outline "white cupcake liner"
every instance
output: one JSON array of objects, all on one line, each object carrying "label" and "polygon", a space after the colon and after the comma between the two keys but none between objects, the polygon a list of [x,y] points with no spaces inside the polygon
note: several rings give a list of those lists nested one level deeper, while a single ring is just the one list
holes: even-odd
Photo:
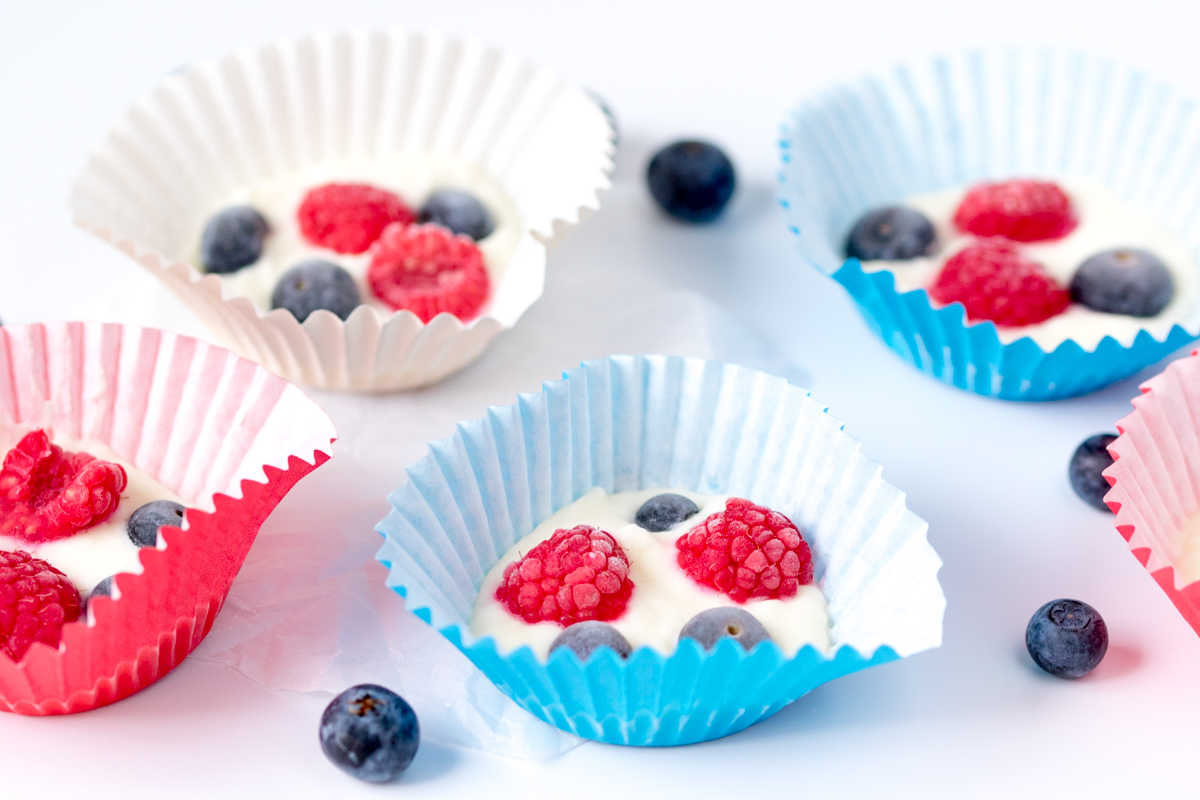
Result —
[{"label": "white cupcake liner", "polygon": [[[599,203],[599,193],[608,188],[614,147],[607,116],[586,93],[513,56],[471,41],[389,30],[319,35],[242,52],[174,74],[123,114],[76,179],[68,205],[80,224],[131,255],[181,297],[228,346],[285,377],[321,389],[384,391],[413,388],[438,381],[474,360],[497,334],[513,325],[543,291],[546,249]],[[331,314],[315,313],[302,325],[287,311],[266,312],[222,286],[219,278],[173,260],[214,203],[236,187],[328,159],[383,156],[408,150],[435,151],[476,163],[500,183],[520,214],[524,233],[494,290],[484,315],[466,324],[447,314],[425,325],[408,310],[386,315],[369,306],[360,307],[344,323]]]}]

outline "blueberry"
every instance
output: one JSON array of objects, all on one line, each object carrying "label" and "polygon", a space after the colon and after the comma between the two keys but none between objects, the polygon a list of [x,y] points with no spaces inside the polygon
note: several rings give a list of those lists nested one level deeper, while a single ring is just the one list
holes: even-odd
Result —
[{"label": "blueberry", "polygon": [[280,278],[272,295],[272,309],[287,309],[302,323],[317,309],[329,310],[344,321],[361,302],[359,289],[348,272],[337,264],[322,260],[308,260],[295,265]]},{"label": "blueberry", "polygon": [[1111,487],[1101,473],[1114,463],[1106,448],[1117,438],[1117,434],[1097,434],[1083,441],[1074,452],[1069,465],[1069,478],[1072,488],[1079,497],[1097,509],[1107,512],[1111,511],[1102,499]]},{"label": "blueberry", "polygon": [[607,623],[595,620],[591,620],[576,623],[568,627],[553,640],[550,647],[550,653],[561,647],[567,647],[575,652],[581,661],[585,661],[596,648],[603,646],[611,647],[621,658],[626,658],[632,653],[632,647],[624,635]]},{"label": "blueberry", "polygon": [[369,782],[378,783],[393,780],[410,765],[419,747],[419,724],[413,709],[402,697],[383,687],[371,684],[355,685],[335,697],[322,714],[319,729],[319,739],[323,752],[338,767],[352,776]]},{"label": "blueberry", "polygon": [[640,506],[635,515],[635,522],[644,529],[654,532],[666,531],[699,511],[697,505],[686,497],[671,493],[664,493],[652,497]]},{"label": "blueberry", "polygon": [[494,229],[493,219],[487,208],[474,196],[464,191],[453,189],[443,189],[432,194],[419,211],[418,218],[420,222],[438,224],[450,230],[454,233],[468,236],[476,241],[483,239],[490,235]]},{"label": "blueberry", "polygon": [[88,595],[88,599],[104,596],[111,597],[113,585],[114,576],[108,576],[99,582]]},{"label": "blueberry", "polygon": [[156,547],[159,529],[164,526],[181,527],[186,507],[170,500],[155,500],[141,506],[134,511],[127,522],[127,533],[131,541],[139,547]]},{"label": "blueberry", "polygon": [[719,607],[700,612],[690,619],[683,627],[680,633],[680,640],[687,638],[695,639],[707,650],[712,649],[721,638],[732,637],[748,651],[760,642],[770,639],[770,635],[761,623],[747,611],[736,607]]},{"label": "blueberry", "polygon": [[714,145],[700,141],[678,141],[659,150],[650,161],[647,172],[649,190],[660,207],[669,214],[684,221],[699,223],[711,221],[721,214],[734,192],[735,186],[734,166],[724,152]]},{"label": "blueberry", "polygon": [[908,260],[928,255],[936,237],[932,223],[919,211],[901,206],[889,206],[869,211],[856,222],[849,234],[846,247],[847,256],[857,258],[861,261],[884,260]]},{"label": "blueberry", "polygon": [[231,273],[256,262],[261,255],[265,237],[269,229],[267,222],[257,210],[248,206],[234,206],[218,212],[209,219],[202,234],[200,249],[200,260],[206,271],[212,273]]},{"label": "blueberry", "polygon": [[1076,678],[1084,676],[1096,667],[1104,657],[1108,644],[1107,628],[1100,614],[1088,604],[1069,599],[1060,599],[1045,604],[1034,613],[1026,629],[1026,645],[1031,656],[1040,668],[1057,677]]},{"label": "blueberry", "polygon": [[1170,272],[1162,261],[1148,251],[1132,248],[1119,248],[1098,253],[1085,260],[1078,268],[1070,284],[1071,295],[1074,301],[1097,311],[1141,317],[1154,317],[1167,306],[1174,294],[1174,283]]},{"label": "blueberry", "polygon": [[610,126],[612,133],[612,140],[614,147],[618,147],[620,143],[620,131],[617,119],[610,106],[599,94],[594,91],[589,89],[584,90],[589,97],[599,108],[606,118]]}]

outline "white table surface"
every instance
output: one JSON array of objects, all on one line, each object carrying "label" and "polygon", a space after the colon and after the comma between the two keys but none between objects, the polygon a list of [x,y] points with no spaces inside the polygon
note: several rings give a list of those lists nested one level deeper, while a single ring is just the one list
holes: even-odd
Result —
[{"label": "white table surface", "polygon": [[[1110,519],[1076,500],[1066,481],[1066,462],[1076,443],[1126,415],[1138,377],[1084,399],[1032,405],[992,402],[940,385],[912,370],[871,336],[840,287],[801,264],[773,199],[776,129],[789,106],[806,91],[901,58],[973,44],[1045,43],[1115,54],[1200,96],[1199,5],[1179,3],[932,2],[560,3],[207,0],[203,2],[7,3],[0,19],[0,318],[9,323],[54,319],[113,319],[200,333],[194,320],[131,261],[72,226],[65,205],[69,182],[107,126],[129,101],[174,67],[240,47],[326,28],[394,26],[473,35],[524,54],[609,98],[624,134],[614,188],[596,214],[552,255],[545,298],[475,366],[435,389],[376,403],[380,416],[406,422],[387,463],[361,479],[379,498],[353,511],[367,521],[382,515],[383,496],[430,439],[449,434],[455,420],[471,418],[604,349],[557,321],[614,312],[573,289],[609,269],[710,298],[769,344],[833,411],[930,525],[930,539],[946,562],[940,577],[949,600],[943,648],[827,683],[766,722],[722,741],[667,751],[588,744],[548,761],[523,761],[427,742],[403,779],[383,788],[359,784],[327,764],[316,745],[316,722],[328,695],[269,690],[220,664],[190,659],[158,684],[114,706],[67,718],[34,719],[0,714],[0,797],[438,797],[743,796],[742,792],[841,797],[1096,797],[1193,791],[1200,734],[1200,642],[1126,548]],[[655,213],[642,187],[643,166],[654,145],[682,135],[702,135],[725,145],[739,168],[740,190],[724,220],[703,229],[677,225]],[[1088,679],[1067,683],[1038,673],[1023,651],[1024,624],[1040,603],[1065,595],[1091,602],[1105,615],[1112,639],[1107,658]],[[285,501],[263,533],[295,523],[322,485],[349,478],[336,459]],[[670,333],[649,325],[614,343],[612,349],[671,349]],[[745,343],[730,340],[721,356],[736,361]]]}]

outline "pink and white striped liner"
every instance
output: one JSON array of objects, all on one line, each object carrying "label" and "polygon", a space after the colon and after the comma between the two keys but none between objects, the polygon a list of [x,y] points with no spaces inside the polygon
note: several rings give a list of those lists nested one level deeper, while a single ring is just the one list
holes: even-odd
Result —
[{"label": "pink and white striped liner", "polygon": [[0,657],[0,710],[35,715],[79,712],[114,702],[154,682],[179,663],[206,636],[263,521],[297,481],[332,456],[333,424],[319,407],[295,387],[252,362],[198,340],[161,331],[117,324],[52,323],[0,328],[0,425],[44,426],[74,438],[99,440],[188,501],[187,530],[163,528],[164,549],[145,548],[139,553],[144,572],[117,576],[121,599],[99,598],[91,604],[95,625],[81,621],[66,625],[58,649],[36,642],[19,664]]}]

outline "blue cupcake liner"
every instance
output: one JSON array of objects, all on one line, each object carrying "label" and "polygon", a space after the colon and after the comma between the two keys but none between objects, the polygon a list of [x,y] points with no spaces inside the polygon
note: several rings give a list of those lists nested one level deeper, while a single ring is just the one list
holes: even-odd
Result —
[{"label": "blue cupcake liner", "polygon": [[1089,393],[1130,375],[1200,337],[1200,308],[1181,324],[1142,331],[1128,344],[1106,337],[1091,351],[1068,339],[1049,353],[1029,338],[1002,344],[993,323],[967,324],[961,303],[934,309],[925,290],[898,293],[890,272],[865,273],[856,259],[843,259],[844,242],[852,223],[866,210],[910,196],[987,179],[1044,175],[1088,178],[1103,184],[1179,234],[1195,252],[1200,244],[1200,119],[1195,102],[1144,75],[1087,55],[1020,50],[971,53],[898,67],[888,75],[863,79],[825,92],[801,104],[782,128],[779,198],[804,259],[847,289],[870,327],[900,356],[930,376],[977,394],[1011,400],[1052,400]]},{"label": "blue cupcake liner", "polygon": [[[756,370],[704,360],[661,356],[616,356],[586,363],[508,407],[491,407],[484,419],[460,423],[454,436],[430,444],[430,453],[407,469],[408,481],[390,495],[391,512],[376,528],[385,538],[377,558],[389,568],[387,584],[406,598],[408,608],[447,637],[504,692],[539,718],[584,737],[626,745],[678,745],[722,737],[764,719],[818,685],[839,676],[940,645],[945,599],[936,577],[941,562],[926,539],[927,524],[904,507],[904,494],[881,479],[879,466],[861,455],[858,443],[804,391]],[[527,646],[503,654],[491,637],[475,638],[467,623],[485,575],[517,541],[555,511],[599,485],[610,492],[660,487],[742,496],[785,513],[803,530],[813,549],[815,576],[827,598],[834,647],[828,655],[806,646],[790,659],[771,641],[748,652],[730,640],[706,653],[689,640],[668,656],[643,646],[625,660],[603,647],[583,663],[565,647],[543,662]]]}]

